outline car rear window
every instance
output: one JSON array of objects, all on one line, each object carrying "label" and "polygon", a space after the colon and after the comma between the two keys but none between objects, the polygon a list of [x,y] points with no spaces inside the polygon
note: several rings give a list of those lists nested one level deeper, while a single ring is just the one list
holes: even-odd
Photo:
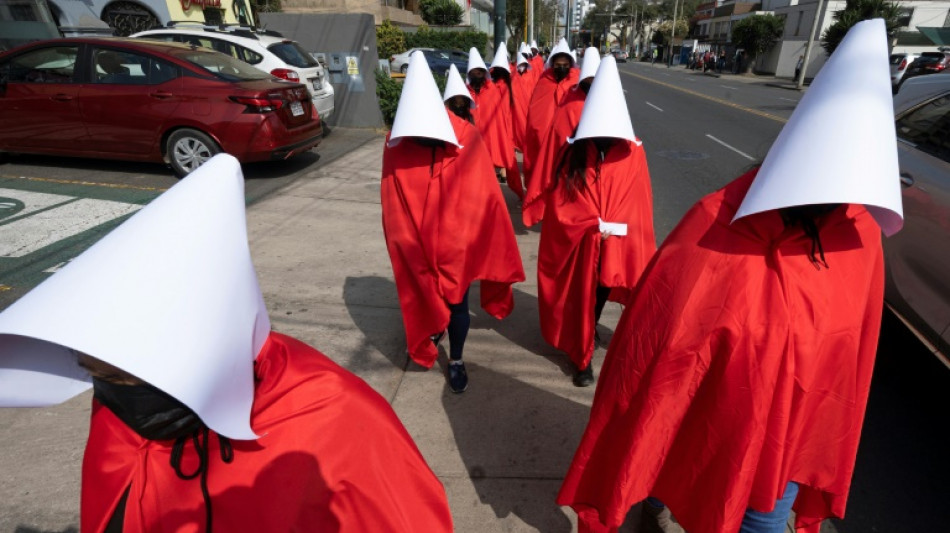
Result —
[{"label": "car rear window", "polygon": [[312,68],[318,66],[317,61],[312,58],[307,51],[302,48],[299,44],[293,41],[283,41],[269,46],[268,49],[284,62],[292,66],[300,68]]},{"label": "car rear window", "polygon": [[895,65],[899,64],[906,56],[906,54],[892,54],[889,59],[890,60],[890,64]]},{"label": "car rear window", "polygon": [[238,81],[268,79],[273,78],[270,74],[262,71],[244,62],[217,52],[206,51],[198,49],[180,51],[175,54],[179,58],[196,65],[218,77],[230,81]]}]

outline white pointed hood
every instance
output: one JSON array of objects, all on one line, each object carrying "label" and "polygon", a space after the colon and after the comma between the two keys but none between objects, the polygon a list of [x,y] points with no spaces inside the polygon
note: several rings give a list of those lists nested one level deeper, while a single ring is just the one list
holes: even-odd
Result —
[{"label": "white pointed hood", "polygon": [[501,68],[510,73],[510,66],[509,64],[507,46],[500,46],[495,55],[491,65],[489,66],[492,68]]},{"label": "white pointed hood", "polygon": [[594,77],[596,74],[601,62],[601,57],[597,48],[593,47],[588,47],[585,51],[582,60],[582,65],[579,78],[579,82],[587,78]]},{"label": "white pointed hood", "polygon": [[567,142],[571,143],[579,139],[599,137],[608,137],[638,142],[635,136],[626,103],[615,58],[610,55],[601,60],[600,65],[585,101],[578,127],[574,138],[569,138]]},{"label": "white pointed hood", "polygon": [[463,96],[468,99],[472,108],[476,107],[475,103],[472,99],[469,91],[455,65],[451,64],[449,70],[445,90],[443,94],[443,102],[447,101],[454,96]]},{"label": "white pointed hood", "polygon": [[473,69],[480,68],[485,70],[487,76],[488,69],[479,52],[476,47],[472,47],[469,52],[469,56],[467,70],[466,72],[467,74],[473,70]]},{"label": "white pointed hood", "polygon": [[903,218],[892,99],[889,75],[887,38],[883,19],[874,19],[861,22],[853,26],[816,77],[769,151],[757,175],[733,220],[755,213],[792,206],[831,203],[864,204],[887,236],[895,233],[903,226]]},{"label": "white pointed hood", "polygon": [[531,54],[531,50],[529,46],[523,43],[519,50],[517,59],[516,66],[519,66],[523,64],[527,64],[530,69],[530,62],[525,54],[529,55]]},{"label": "white pointed hood", "polygon": [[530,44],[530,45],[529,49],[534,50],[536,50],[540,51],[540,49],[538,45],[536,40],[532,40]]},{"label": "white pointed hood", "polygon": [[576,66],[576,60],[572,52],[565,39],[562,37],[555,47],[551,51],[545,64],[545,68],[550,68],[554,57],[559,54],[567,54],[571,59],[571,65],[572,67]]},{"label": "white pointed hood", "polygon": [[418,51],[412,53],[390,136],[390,145],[404,137],[421,137],[441,140],[459,146],[459,145],[433,76],[422,52]]},{"label": "white pointed hood", "polygon": [[238,161],[223,153],[204,164],[0,314],[0,406],[44,406],[62,402],[90,387],[86,373],[78,367],[72,348],[122,369],[167,393],[193,410],[209,428],[231,439],[257,439],[249,423],[254,394],[253,362],[270,333],[270,324],[251,259],[246,232],[244,182]]}]

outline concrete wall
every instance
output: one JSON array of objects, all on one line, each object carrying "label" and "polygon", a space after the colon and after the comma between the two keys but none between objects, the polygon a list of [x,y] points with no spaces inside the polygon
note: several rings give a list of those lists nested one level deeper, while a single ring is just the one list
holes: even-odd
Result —
[{"label": "concrete wall", "polygon": [[367,13],[373,15],[375,24],[379,25],[385,20],[389,20],[395,24],[417,26],[423,23],[421,17],[410,10],[406,10],[393,6],[384,6],[377,0],[282,0],[282,13],[338,14],[358,14]]},{"label": "concrete wall", "polygon": [[[333,126],[382,128],[383,122],[376,96],[375,71],[378,65],[374,16],[369,14],[260,13],[261,22],[269,29],[275,30],[298,42],[308,51],[326,54],[330,79],[335,91],[335,112],[328,122]],[[357,57],[358,72],[351,72],[347,62],[350,57]]]}]

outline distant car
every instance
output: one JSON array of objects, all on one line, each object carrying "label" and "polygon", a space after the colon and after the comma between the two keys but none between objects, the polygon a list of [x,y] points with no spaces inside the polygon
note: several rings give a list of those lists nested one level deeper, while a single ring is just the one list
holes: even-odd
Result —
[{"label": "distant car", "polygon": [[890,55],[889,59],[890,67],[891,83],[893,88],[897,89],[903,79],[907,69],[919,56],[913,53],[896,53]]},{"label": "distant car", "polygon": [[275,32],[259,30],[238,26],[204,26],[192,24],[151,30],[135,33],[130,37],[186,43],[218,51],[249,64],[276,77],[293,82],[305,84],[321,119],[325,121],[334,114],[334,90],[328,78],[326,69],[297,42],[286,38]]},{"label": "distant car", "polygon": [[950,366],[950,287],[950,246],[946,245],[950,235],[950,74],[915,77],[906,81],[894,100],[898,153],[902,188],[904,219],[903,229],[895,235],[883,240],[887,274],[885,298],[889,307]]},{"label": "distant car", "polygon": [[429,51],[436,50],[433,48],[412,48],[407,51],[399,54],[396,54],[390,57],[390,67],[392,72],[399,72],[405,74],[408,69],[409,58],[412,53],[418,50],[423,51]]},{"label": "distant car", "polygon": [[204,48],[176,43],[124,38],[67,38],[32,43],[0,54],[0,155],[9,152],[168,163],[179,177],[187,174],[218,153],[227,152],[243,162],[286,159],[314,148],[322,139],[323,128],[304,85],[280,80],[239,60]]},{"label": "distant car", "polygon": [[628,59],[628,54],[624,51],[615,49],[610,51],[610,55],[613,55],[617,62],[625,63]]},{"label": "distant car", "polygon": [[937,52],[924,52],[907,67],[902,80],[899,82],[899,86],[905,81],[917,76],[940,73],[946,71],[950,65],[950,51],[941,51]]}]

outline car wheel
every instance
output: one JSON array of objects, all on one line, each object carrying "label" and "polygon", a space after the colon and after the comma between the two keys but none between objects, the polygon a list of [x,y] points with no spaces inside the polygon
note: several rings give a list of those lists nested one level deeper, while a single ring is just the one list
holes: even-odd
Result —
[{"label": "car wheel", "polygon": [[408,70],[408,64],[409,63],[405,64],[400,67],[400,71],[402,74],[406,74]]},{"label": "car wheel", "polygon": [[184,128],[175,131],[169,136],[166,142],[166,155],[168,163],[179,178],[184,177],[215,155],[222,151],[215,141],[200,131],[188,128]]}]

